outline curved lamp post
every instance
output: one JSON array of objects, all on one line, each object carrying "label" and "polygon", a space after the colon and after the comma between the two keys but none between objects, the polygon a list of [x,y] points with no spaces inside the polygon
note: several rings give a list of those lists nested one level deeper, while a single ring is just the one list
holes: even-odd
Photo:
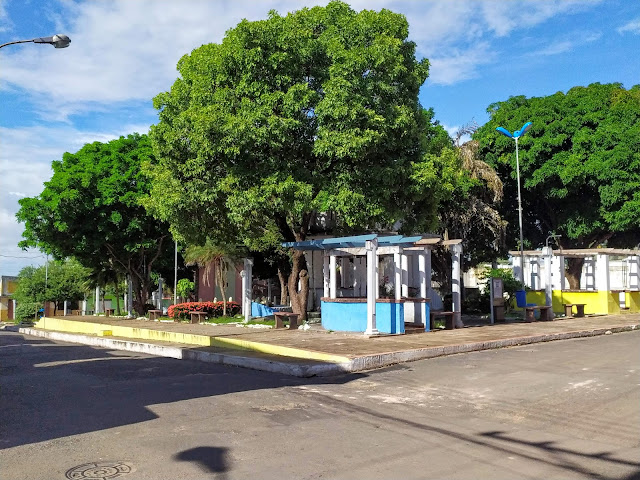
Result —
[{"label": "curved lamp post", "polygon": [[521,129],[512,133],[502,127],[497,127],[496,130],[506,136],[515,140],[516,150],[516,161],[517,175],[518,197],[519,222],[520,234],[520,246],[521,268],[521,281],[524,288],[524,257],[523,234],[522,206],[521,201],[520,173],[519,170],[518,143],[519,137],[525,134],[532,126],[532,122],[526,122]]},{"label": "curved lamp post", "polygon": [[8,45],[23,43],[29,43],[48,44],[52,45],[56,48],[64,48],[68,47],[71,41],[67,35],[58,34],[48,37],[42,37],[26,40],[21,40],[10,42],[0,45],[0,48],[4,47]]}]

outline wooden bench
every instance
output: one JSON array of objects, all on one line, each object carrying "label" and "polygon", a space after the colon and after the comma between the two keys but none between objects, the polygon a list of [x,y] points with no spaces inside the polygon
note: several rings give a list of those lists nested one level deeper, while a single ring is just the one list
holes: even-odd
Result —
[{"label": "wooden bench", "polygon": [[81,311],[79,310],[71,310],[71,315],[74,316],[79,316],[81,315]]},{"label": "wooden bench", "polygon": [[162,310],[149,310],[148,312],[149,318],[149,320],[157,320],[162,314]]},{"label": "wooden bench", "polygon": [[298,320],[299,314],[288,312],[284,312],[274,312],[275,324],[276,329],[280,328],[284,328],[283,320],[289,320],[289,329],[293,330],[298,328]]},{"label": "wooden bench", "polygon": [[573,316],[573,308],[575,305],[576,309],[576,313],[575,317],[585,317],[584,308],[586,304],[563,304],[563,306],[565,310],[565,315],[568,319],[569,318]]},{"label": "wooden bench", "polygon": [[206,319],[207,312],[195,311],[191,311],[189,312],[190,318],[190,322],[193,323],[199,323],[204,320]]},{"label": "wooden bench", "polygon": [[450,311],[436,311],[430,310],[430,329],[433,330],[435,329],[435,322],[436,318],[440,317],[444,317],[445,321],[445,330],[452,330],[455,328],[454,323],[454,312]]},{"label": "wooden bench", "polygon": [[525,309],[525,321],[530,322],[535,321],[535,310],[540,310],[540,321],[549,321],[553,320],[553,312],[551,306],[526,306]]},{"label": "wooden bench", "polygon": [[110,308],[106,309],[105,310],[105,316],[108,317],[114,313],[114,309]]}]

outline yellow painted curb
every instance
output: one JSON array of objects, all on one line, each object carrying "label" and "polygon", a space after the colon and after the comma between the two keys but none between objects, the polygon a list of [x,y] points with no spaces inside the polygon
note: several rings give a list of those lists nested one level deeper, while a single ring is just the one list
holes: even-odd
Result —
[{"label": "yellow painted curb", "polygon": [[208,336],[155,330],[89,322],[84,322],[48,317],[42,317],[34,326],[39,329],[58,331],[68,333],[81,333],[102,336],[110,336],[146,340],[153,340],[190,345],[219,347],[253,351],[269,354],[296,358],[334,363],[345,363],[351,361],[348,357],[320,352],[245,340],[233,338]]},{"label": "yellow painted curb", "polygon": [[225,337],[211,337],[211,346],[238,348],[255,351],[263,353],[298,358],[308,360],[312,360],[336,363],[345,363],[351,360],[347,357],[320,352],[289,347]]},{"label": "yellow painted curb", "polygon": [[189,334],[123,326],[88,322],[82,322],[71,320],[47,317],[42,317],[35,325],[36,328],[47,330],[53,330],[68,333],[81,333],[102,336],[104,331],[111,331],[111,336],[135,339],[163,341],[173,343],[180,343],[190,345],[207,346],[211,345],[211,336]]}]

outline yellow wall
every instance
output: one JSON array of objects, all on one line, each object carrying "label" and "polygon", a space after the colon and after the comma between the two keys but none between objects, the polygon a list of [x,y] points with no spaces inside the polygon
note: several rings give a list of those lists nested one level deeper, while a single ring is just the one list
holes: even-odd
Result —
[{"label": "yellow wall", "polygon": [[633,292],[627,291],[625,293],[625,304],[629,309],[630,313],[640,313],[640,292],[636,291]]},{"label": "yellow wall", "polygon": [[[617,292],[603,291],[570,291],[552,290],[552,308],[554,312],[564,314],[564,309],[563,304],[585,304],[585,314],[619,314],[620,310]],[[640,312],[640,292],[627,292],[627,304],[632,312]],[[545,291],[527,291],[527,303],[532,303],[538,305],[544,305],[546,301],[545,298]]]}]

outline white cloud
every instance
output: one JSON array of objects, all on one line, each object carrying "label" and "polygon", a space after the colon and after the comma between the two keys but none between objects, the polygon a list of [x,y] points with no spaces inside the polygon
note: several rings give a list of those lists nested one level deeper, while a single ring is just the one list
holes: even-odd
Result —
[{"label": "white cloud", "polygon": [[484,64],[492,63],[496,57],[495,53],[491,51],[488,43],[483,42],[463,51],[454,51],[445,56],[430,57],[430,70],[429,83],[441,85],[449,85],[473,78],[478,75],[478,67]]},{"label": "white cloud", "polygon": [[598,32],[580,32],[579,36],[575,31],[572,34],[568,35],[564,38],[548,45],[545,47],[528,53],[527,56],[545,56],[556,55],[566,53],[587,44],[592,43],[598,40],[602,37],[602,34]]},{"label": "white cloud", "polygon": [[[18,199],[25,197],[32,197],[40,194],[43,188],[43,183],[50,179],[52,173],[50,165],[53,160],[60,160],[66,151],[75,152],[87,143],[97,141],[106,142],[135,131],[145,133],[149,126],[129,124],[111,132],[101,132],[81,131],[69,126],[48,127],[42,126],[10,129],[0,127],[0,137],[2,141],[2,148],[0,152],[0,256],[0,273],[4,275],[16,274],[23,266],[42,263],[42,259],[30,258],[40,253],[31,251],[27,254],[17,247],[24,226],[16,221],[15,215],[19,209]],[[9,258],[11,257],[30,257],[28,258]]]},{"label": "white cloud", "polygon": [[618,28],[617,31],[621,34],[628,32],[632,33],[633,34],[640,34],[640,18],[636,18],[638,19],[633,20]]},{"label": "white cloud", "polygon": [[[263,1],[235,0],[174,2],[167,0],[115,0],[107,2],[63,2],[57,23],[61,33],[68,33],[72,40],[71,47],[61,50],[55,50],[46,45],[17,47],[3,54],[2,67],[3,82],[14,87],[20,86],[40,104],[43,116],[54,114],[63,119],[75,113],[97,108],[102,104],[115,105],[130,101],[149,101],[160,92],[168,89],[177,77],[176,65],[181,56],[205,43],[221,41],[226,31],[244,18],[252,20],[265,18],[269,9],[275,9],[281,13],[326,2],[286,0]],[[587,7],[579,0],[510,2],[490,0],[473,2],[440,0],[427,2],[382,0],[352,0],[354,9],[375,9],[388,8],[405,14],[409,20],[410,36],[417,44],[418,53],[433,61],[432,82],[446,84],[476,76],[478,68],[492,60],[485,55],[487,43],[510,33],[516,28],[524,28],[539,24],[554,16]],[[70,19],[65,26],[63,19]]]}]

